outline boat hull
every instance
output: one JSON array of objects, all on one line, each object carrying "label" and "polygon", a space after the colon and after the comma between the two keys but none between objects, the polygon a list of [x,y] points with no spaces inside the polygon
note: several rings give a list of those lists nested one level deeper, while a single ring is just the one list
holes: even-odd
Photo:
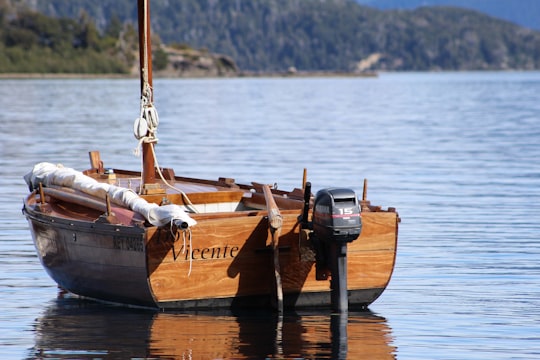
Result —
[{"label": "boat hull", "polygon": [[29,211],[25,210],[26,214],[39,259],[49,275],[61,288],[78,295],[112,302],[129,304],[141,306],[155,306],[155,302],[148,286],[144,242],[145,234],[144,229],[60,218]]},{"label": "boat hull", "polygon": [[[188,309],[254,307],[270,307],[276,305],[276,287],[271,239],[266,212],[262,211],[215,215],[202,214],[190,233],[173,233],[169,227],[144,227],[115,225],[104,222],[67,219],[37,210],[26,203],[24,209],[41,263],[52,278],[63,288],[75,294],[104,301],[166,309]],[[350,307],[366,307],[379,297],[389,282],[395,262],[398,216],[392,212],[367,212],[362,214],[363,226],[360,238],[348,245],[348,299]],[[330,306],[330,280],[317,280],[313,247],[309,239],[300,236],[299,212],[294,210],[282,211],[283,225],[278,246],[284,306],[290,308]]]}]

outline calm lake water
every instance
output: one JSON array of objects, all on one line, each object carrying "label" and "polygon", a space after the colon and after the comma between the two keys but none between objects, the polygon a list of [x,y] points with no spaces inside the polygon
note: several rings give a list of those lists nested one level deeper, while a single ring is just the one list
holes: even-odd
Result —
[{"label": "calm lake water", "polygon": [[260,358],[321,359],[530,359],[540,357],[540,73],[510,73],[383,74],[378,78],[343,78],[155,80],[156,105],[160,115],[158,155],[161,166],[173,167],[178,175],[207,178],[232,177],[239,182],[277,182],[281,189],[300,187],[304,166],[315,190],[334,185],[355,188],[360,194],[364,177],[368,179],[368,198],[374,204],[396,207],[402,219],[395,272],[387,291],[365,312],[350,311],[348,318],[331,315],[327,310],[286,314],[281,322],[270,312],[246,313],[161,313],[116,307],[70,298],[59,298],[59,290],[39,264],[21,208],[26,189],[22,177],[36,162],[47,161],[81,169],[88,167],[88,150],[100,150],[106,167],[138,168],[140,160],[131,153],[136,146],[131,127],[139,112],[138,80],[0,80],[0,191],[0,359],[52,358],[68,359],[177,358],[181,359]]}]

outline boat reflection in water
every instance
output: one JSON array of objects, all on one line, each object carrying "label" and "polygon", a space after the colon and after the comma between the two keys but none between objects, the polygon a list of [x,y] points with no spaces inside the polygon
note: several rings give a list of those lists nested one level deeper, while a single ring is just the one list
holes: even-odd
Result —
[{"label": "boat reflection in water", "polygon": [[219,312],[167,313],[119,307],[114,307],[70,297],[56,299],[35,323],[35,346],[29,350],[28,358],[82,359],[133,358],[201,359],[232,358],[319,358],[337,359],[354,358],[395,359],[395,348],[392,344],[391,331],[384,318],[375,315],[369,311],[351,312],[347,315],[331,315],[328,310],[322,310],[317,313],[286,312],[280,319],[275,312],[259,311],[244,313]]}]

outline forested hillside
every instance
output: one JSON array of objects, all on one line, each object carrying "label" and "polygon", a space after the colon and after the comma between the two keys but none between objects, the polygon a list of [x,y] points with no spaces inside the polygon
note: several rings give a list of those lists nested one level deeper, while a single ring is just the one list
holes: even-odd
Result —
[{"label": "forested hillside", "polygon": [[[433,70],[540,69],[540,33],[476,12],[456,8],[426,7],[410,11],[398,10],[383,11],[361,5],[351,0],[152,0],[152,27],[164,43],[210,50],[231,57],[241,70],[268,72],[284,71],[290,67],[307,71]],[[123,22],[134,23],[136,16],[136,0],[43,0],[37,1],[25,0],[35,8],[51,16],[66,16],[79,19],[83,10],[95,20],[97,28],[104,32],[113,15]]]}]

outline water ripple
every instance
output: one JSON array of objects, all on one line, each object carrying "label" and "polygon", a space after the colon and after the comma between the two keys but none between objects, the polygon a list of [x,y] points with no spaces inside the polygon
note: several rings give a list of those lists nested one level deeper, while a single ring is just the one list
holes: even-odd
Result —
[{"label": "water ripple", "polygon": [[[161,118],[157,151],[162,166],[173,167],[178,175],[209,178],[233,177],[239,182],[277,182],[281,189],[300,187],[304,166],[315,189],[338,185],[362,191],[363,178],[368,178],[368,198],[375,204],[396,207],[402,219],[395,272],[387,291],[370,309],[375,312],[368,317],[356,314],[349,319],[348,347],[350,357],[417,359],[528,359],[540,357],[540,267],[537,262],[540,255],[540,176],[538,139],[540,135],[540,73],[486,73],[383,74],[377,79],[337,78],[303,79],[159,79],[155,81],[156,104]],[[137,142],[131,136],[133,120],[138,116],[138,80],[73,80],[3,80],[0,84],[0,122],[7,125],[0,147],[0,186],[4,195],[0,207],[0,301],[4,304],[0,319],[0,358],[66,358],[147,357],[147,343],[156,356],[194,356],[194,350],[218,358],[224,354],[203,352],[226,344],[235,348],[235,359],[250,354],[258,358],[274,354],[298,358],[332,358],[332,346],[344,345],[331,341],[330,317],[325,313],[287,319],[283,347],[276,346],[275,327],[267,317],[244,319],[230,314],[219,317],[154,315],[67,300],[55,300],[58,290],[40,266],[20,206],[27,190],[21,178],[38,161],[48,161],[78,168],[87,166],[89,150],[100,150],[106,165],[137,168],[140,160],[131,153]],[[157,340],[147,336],[171,325],[198,330],[166,332]],[[202,350],[188,344],[205,344]]]}]

